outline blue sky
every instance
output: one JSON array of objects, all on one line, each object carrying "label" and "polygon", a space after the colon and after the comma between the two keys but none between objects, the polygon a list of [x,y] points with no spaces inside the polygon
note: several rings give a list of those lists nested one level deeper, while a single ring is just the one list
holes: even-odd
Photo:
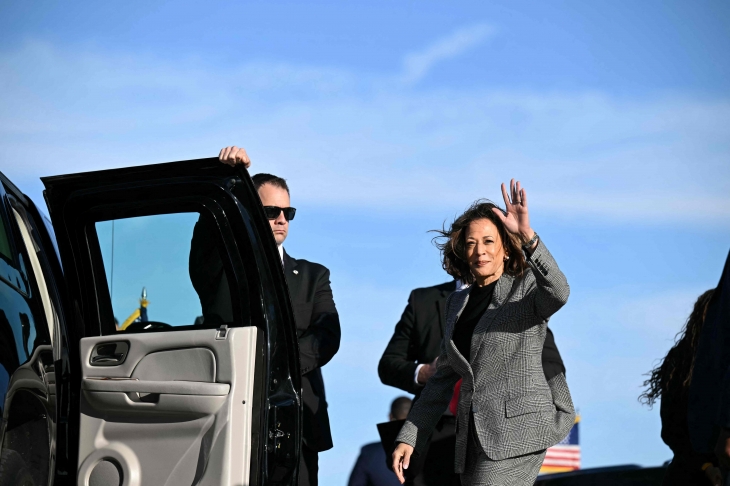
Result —
[{"label": "blue sky", "polygon": [[[568,369],[568,381],[583,418],[581,434],[584,467],[626,463],[659,464],[671,456],[659,437],[658,413],[636,403],[644,375],[667,350],[699,293],[717,284],[730,242],[730,4],[720,1],[472,2],[165,2],[144,1],[112,5],[101,2],[0,2],[0,169],[42,205],[40,176],[210,156],[226,144],[244,145],[258,170],[287,177],[298,212],[285,246],[292,255],[328,265],[343,326],[342,350],[324,369],[336,448],[320,455],[322,485],[344,485],[360,445],[378,438],[374,424],[386,418],[389,401],[400,393],[378,382],[376,364],[413,288],[446,281],[429,233],[481,196],[499,201],[499,183],[513,177],[522,180],[530,195],[532,222],[566,273],[572,288],[570,302],[550,321]],[[138,283],[129,281],[128,300],[138,299]]]}]

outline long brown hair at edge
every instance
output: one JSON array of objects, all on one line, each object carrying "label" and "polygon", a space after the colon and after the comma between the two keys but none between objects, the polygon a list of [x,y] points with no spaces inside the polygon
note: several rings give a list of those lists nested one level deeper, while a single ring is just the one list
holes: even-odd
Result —
[{"label": "long brown hair at edge", "polygon": [[701,332],[705,319],[708,306],[716,289],[710,289],[702,294],[697,300],[684,328],[678,333],[675,339],[675,344],[669,351],[660,364],[649,373],[650,378],[645,381],[643,385],[647,388],[639,397],[640,402],[647,404],[651,407],[668,389],[669,383],[681,383],[681,388],[688,388],[691,382],[696,352]]},{"label": "long brown hair at edge", "polygon": [[527,266],[518,238],[507,231],[503,223],[494,212],[494,208],[502,210],[490,201],[481,199],[476,201],[460,216],[454,221],[448,229],[444,226],[441,230],[431,230],[439,234],[432,240],[441,253],[443,269],[451,276],[465,283],[473,284],[475,279],[470,270],[466,254],[466,230],[471,222],[480,219],[489,219],[497,228],[506,254],[510,257],[505,263],[504,272],[511,276],[518,277],[522,276]]}]

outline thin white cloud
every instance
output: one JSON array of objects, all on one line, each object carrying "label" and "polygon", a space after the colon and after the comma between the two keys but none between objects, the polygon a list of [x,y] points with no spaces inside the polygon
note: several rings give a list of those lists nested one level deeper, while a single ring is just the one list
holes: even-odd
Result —
[{"label": "thin white cloud", "polygon": [[730,147],[730,100],[672,96],[634,100],[618,99],[602,93],[549,93],[481,90],[437,91],[381,89],[384,77],[364,76],[333,68],[257,63],[215,69],[198,61],[170,63],[143,57],[122,57],[96,52],[72,52],[33,42],[16,51],[0,53],[0,95],[0,163],[5,174],[17,181],[57,174],[216,155],[220,145],[245,144],[254,160],[254,169],[284,174],[296,189],[295,198],[303,204],[324,204],[373,209],[396,207],[406,212],[416,208],[442,213],[459,211],[477,197],[500,199],[499,183],[517,176],[529,188],[533,210],[565,218],[587,217],[641,224],[686,223],[709,227],[730,225]]},{"label": "thin white cloud", "polygon": [[424,77],[438,63],[458,56],[486,40],[495,34],[495,29],[487,24],[478,24],[459,29],[451,34],[438,40],[421,51],[408,54],[404,60],[404,70],[401,79],[406,83],[415,83]]}]

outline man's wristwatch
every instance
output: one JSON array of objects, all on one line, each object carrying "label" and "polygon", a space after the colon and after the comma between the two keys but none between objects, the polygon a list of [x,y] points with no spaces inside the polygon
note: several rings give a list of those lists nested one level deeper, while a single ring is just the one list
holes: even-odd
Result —
[{"label": "man's wristwatch", "polygon": [[534,234],[532,238],[527,242],[522,245],[523,250],[527,251],[531,250],[534,245],[538,240],[539,238],[538,234],[535,231]]}]

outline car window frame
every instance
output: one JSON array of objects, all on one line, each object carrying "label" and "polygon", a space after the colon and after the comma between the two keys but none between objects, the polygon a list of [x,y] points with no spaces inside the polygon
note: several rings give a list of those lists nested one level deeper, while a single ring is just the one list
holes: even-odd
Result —
[{"label": "car window frame", "polygon": [[[77,229],[77,249],[83,250],[84,255],[78,255],[77,265],[83,267],[83,276],[81,286],[84,297],[84,307],[96,307],[95,312],[90,309],[84,313],[87,318],[84,337],[107,335],[124,335],[113,326],[113,310],[111,304],[106,271],[104,267],[95,226],[97,222],[147,216],[195,212],[206,213],[219,222],[218,226],[219,230],[227,231],[228,225],[224,210],[215,200],[197,196],[186,196],[182,197],[161,197],[155,201],[145,200],[144,208],[134,204],[106,204],[85,212],[83,220]],[[231,260],[237,251],[231,244],[234,235],[220,233],[216,236],[222,238],[225,250],[221,256],[229,283],[231,295],[231,304],[234,317],[230,327],[250,326],[255,321],[264,317],[259,315],[254,318],[257,307],[254,303],[262,297],[255,291],[258,286],[257,272],[246,271],[247,266]],[[201,326],[174,326],[169,331],[210,328],[219,326],[205,324]],[[248,316],[243,310],[242,299],[249,308]],[[234,276],[244,276],[244,282],[238,282]],[[251,244],[247,236],[243,236],[247,243]],[[146,332],[167,332],[157,330]],[[256,265],[252,257],[251,262]]]}]

